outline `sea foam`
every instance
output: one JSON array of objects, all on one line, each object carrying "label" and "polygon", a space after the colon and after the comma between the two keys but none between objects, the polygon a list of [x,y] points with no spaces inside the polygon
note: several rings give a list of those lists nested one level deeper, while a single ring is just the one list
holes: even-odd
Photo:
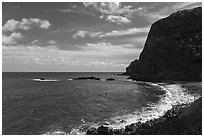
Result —
[{"label": "sea foam", "polygon": [[34,81],[45,82],[54,82],[59,80],[53,79],[42,79],[37,78],[33,79],[30,79]]}]

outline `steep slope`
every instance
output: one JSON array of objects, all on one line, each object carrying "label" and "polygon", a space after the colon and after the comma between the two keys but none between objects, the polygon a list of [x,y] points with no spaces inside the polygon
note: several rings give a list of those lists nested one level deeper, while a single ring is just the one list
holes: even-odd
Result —
[{"label": "steep slope", "polygon": [[148,81],[171,80],[200,80],[202,72],[202,7],[197,7],[197,8],[179,11],[170,15],[169,17],[159,20],[152,24],[151,28],[149,33],[143,50],[140,55],[139,59],[132,62],[126,69],[126,74],[130,75],[130,79]]}]

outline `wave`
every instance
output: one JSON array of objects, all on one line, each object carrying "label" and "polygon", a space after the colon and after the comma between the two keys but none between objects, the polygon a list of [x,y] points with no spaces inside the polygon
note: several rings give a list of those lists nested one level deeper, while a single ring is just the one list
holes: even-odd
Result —
[{"label": "wave", "polygon": [[44,135],[67,135],[69,134],[58,129],[57,130],[51,131],[49,131],[43,134]]},{"label": "wave", "polygon": [[[112,81],[110,80],[104,79],[100,79],[100,82],[101,81]],[[78,79],[73,79],[71,78],[67,80],[70,80],[68,81],[76,80]],[[85,80],[91,80],[89,79],[82,79]],[[95,79],[95,80],[99,80],[99,79]]]},{"label": "wave", "polygon": [[37,78],[33,78],[35,79],[30,79],[34,81],[45,82],[54,82],[59,80],[53,79],[47,79]]},{"label": "wave", "polygon": [[[137,83],[142,83],[147,84],[152,86],[157,87],[166,92],[165,94],[161,95],[160,96],[160,100],[156,103],[151,103],[147,104],[147,107],[144,107],[130,114],[119,116],[114,117],[107,120],[105,120],[106,126],[114,129],[118,129],[125,128],[125,126],[130,125],[130,124],[139,122],[139,121],[143,123],[152,119],[154,119],[158,118],[162,116],[175,105],[188,104],[192,103],[193,102],[201,97],[199,94],[195,94],[193,95],[186,92],[184,91],[188,90],[184,88],[177,84],[167,85],[162,86],[156,83],[147,82],[143,82],[137,81]],[[69,133],[72,134],[83,134],[87,133],[84,130],[84,125],[82,125],[79,127],[74,129]],[[97,128],[98,127],[104,123],[90,123],[85,126],[93,127]]]}]

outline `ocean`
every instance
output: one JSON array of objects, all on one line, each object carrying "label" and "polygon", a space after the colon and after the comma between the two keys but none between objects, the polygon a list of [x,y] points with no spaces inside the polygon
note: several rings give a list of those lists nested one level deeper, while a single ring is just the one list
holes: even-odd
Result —
[{"label": "ocean", "polygon": [[[97,127],[103,124],[104,125],[114,128],[123,128],[127,125],[139,121],[143,122],[153,118],[157,118],[165,113],[169,109],[171,108],[172,101],[179,101],[181,94],[180,92],[177,100],[171,98],[172,94],[158,84],[147,82],[134,82],[130,80],[127,80],[127,76],[114,75],[118,72],[39,72],[2,72],[2,134],[11,135],[23,135],[58,134],[85,134],[90,127]],[[102,79],[100,80],[75,80],[72,78],[83,77],[89,77],[92,76]],[[107,78],[114,78],[114,81],[106,81]]]}]

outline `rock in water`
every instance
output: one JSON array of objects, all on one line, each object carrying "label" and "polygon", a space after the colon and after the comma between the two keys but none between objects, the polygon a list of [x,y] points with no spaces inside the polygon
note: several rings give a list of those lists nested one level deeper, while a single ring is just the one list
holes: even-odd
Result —
[{"label": "rock in water", "polygon": [[93,127],[91,128],[87,131],[87,135],[97,135],[97,129]]},{"label": "rock in water", "polygon": [[93,76],[89,77],[84,77],[72,78],[75,80],[100,80],[100,78],[97,78]]},{"label": "rock in water", "polygon": [[43,78],[35,78],[33,79],[40,80],[46,80]]},{"label": "rock in water", "polygon": [[137,128],[137,124],[133,124],[125,126],[125,130],[126,132],[133,131]]},{"label": "rock in water", "polygon": [[97,130],[98,135],[108,135],[113,134],[113,130],[108,128],[108,127],[101,125],[103,126],[100,126]]},{"label": "rock in water", "polygon": [[126,74],[130,75],[130,79],[146,81],[171,80],[201,80],[202,68],[202,10],[201,6],[196,8],[179,11],[170,15],[169,17],[159,20],[152,24],[151,28],[149,33],[143,50],[140,55],[139,59],[132,62],[126,69]]},{"label": "rock in water", "polygon": [[112,78],[107,78],[106,81],[114,81],[116,79]]}]

